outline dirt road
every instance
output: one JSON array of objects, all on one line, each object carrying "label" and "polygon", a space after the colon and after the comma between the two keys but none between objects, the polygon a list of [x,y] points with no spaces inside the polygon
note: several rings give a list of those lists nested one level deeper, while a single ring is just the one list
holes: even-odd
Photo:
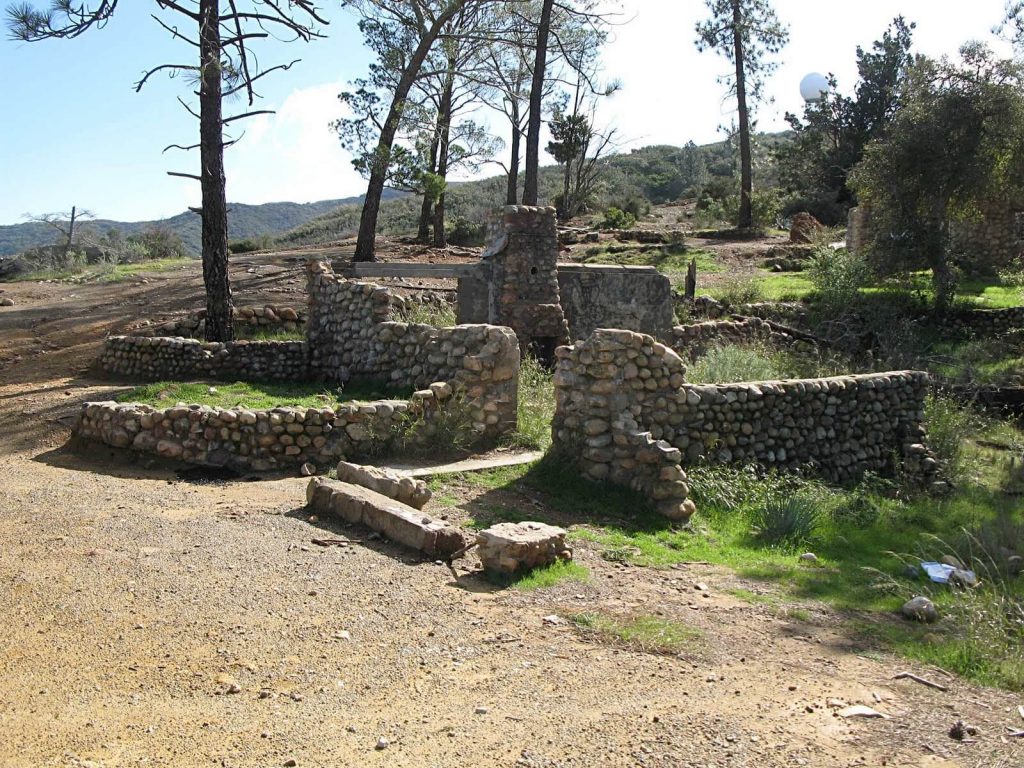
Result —
[{"label": "dirt road", "polygon": [[[1016,711],[1021,697],[979,688],[870,650],[870,638],[850,636],[849,624],[823,607],[796,621],[777,609],[743,602],[728,593],[739,586],[764,591],[729,572],[699,565],[664,571],[626,567],[603,560],[582,542],[575,554],[591,571],[591,580],[528,593],[497,589],[479,578],[419,559],[362,531],[306,519],[302,479],[189,484],[158,463],[135,464],[105,449],[68,449],[67,419],[84,399],[102,396],[112,387],[84,373],[105,333],[200,304],[198,268],[114,284],[0,284],[16,305],[0,312],[0,766],[717,766],[900,766],[925,768],[1021,766],[1024,744],[1003,735],[1024,723]],[[681,656],[652,655],[597,643],[577,632],[567,617],[588,611],[661,615],[694,628],[693,647]],[[239,263],[233,273],[240,303],[303,302],[301,274],[294,267]],[[946,694],[891,677],[907,668],[950,686]],[[889,719],[839,718],[840,703],[871,705]],[[946,733],[958,718],[980,729],[972,742],[954,742]],[[324,548],[311,544],[326,528],[351,545]]]}]

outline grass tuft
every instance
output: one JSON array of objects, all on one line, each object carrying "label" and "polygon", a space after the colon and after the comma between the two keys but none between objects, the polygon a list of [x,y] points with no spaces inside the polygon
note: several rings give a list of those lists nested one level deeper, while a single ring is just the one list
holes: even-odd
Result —
[{"label": "grass tuft", "polygon": [[574,615],[571,619],[580,631],[598,642],[617,645],[641,652],[666,655],[678,655],[692,650],[703,641],[703,634],[693,627],[659,616],[640,614],[626,616],[602,612],[587,612]]},{"label": "grass tuft", "polygon": [[536,568],[515,579],[510,584],[517,589],[523,591],[530,591],[552,587],[564,582],[588,582],[591,574],[587,568],[571,560],[559,560],[554,563],[544,567]]}]

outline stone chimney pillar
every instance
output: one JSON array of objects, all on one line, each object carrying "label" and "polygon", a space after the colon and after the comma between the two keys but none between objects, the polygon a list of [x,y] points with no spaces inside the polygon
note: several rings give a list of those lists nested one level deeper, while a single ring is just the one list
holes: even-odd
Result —
[{"label": "stone chimney pillar", "polygon": [[497,237],[484,252],[483,259],[491,266],[488,302],[488,323],[512,327],[517,335],[522,356],[530,352],[548,364],[554,360],[554,349],[569,342],[568,326],[560,301],[557,274],[557,261],[559,250],[555,208],[511,205],[501,209],[501,225]]}]

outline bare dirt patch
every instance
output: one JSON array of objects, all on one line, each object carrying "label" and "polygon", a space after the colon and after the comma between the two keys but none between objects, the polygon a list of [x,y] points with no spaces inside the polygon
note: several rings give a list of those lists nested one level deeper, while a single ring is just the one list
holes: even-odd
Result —
[{"label": "bare dirt patch", "polygon": [[[609,562],[584,543],[576,543],[576,558],[591,571],[590,580],[531,592],[497,588],[469,572],[418,559],[362,530],[307,519],[303,480],[186,482],[165,466],[101,449],[69,450],[67,420],[81,401],[110,391],[111,385],[86,374],[103,334],[201,306],[201,282],[198,266],[114,284],[21,283],[2,286],[16,306],[0,309],[0,490],[0,764],[7,766],[324,766],[328,765],[489,766],[1016,766],[1024,762],[1024,744],[1005,736],[1008,726],[1020,727],[1019,696],[976,687],[872,650],[871,638],[852,636],[846,617],[816,606],[798,621],[775,607],[748,604],[730,594],[735,589],[765,590],[725,570],[696,565],[656,571]],[[694,645],[676,656],[644,653],[577,631],[571,617],[584,612],[664,617],[694,630]],[[233,266],[238,303],[302,303],[304,280],[297,260],[247,256]],[[454,498],[436,499],[424,512],[463,520],[484,497],[554,517],[543,497],[512,488],[495,491],[466,488]],[[842,719],[836,702],[873,706],[891,719]],[[906,668],[950,686],[948,694],[891,678]],[[957,718],[981,729],[974,741],[956,742],[946,734]],[[353,543],[327,548],[311,543],[326,533]]]}]

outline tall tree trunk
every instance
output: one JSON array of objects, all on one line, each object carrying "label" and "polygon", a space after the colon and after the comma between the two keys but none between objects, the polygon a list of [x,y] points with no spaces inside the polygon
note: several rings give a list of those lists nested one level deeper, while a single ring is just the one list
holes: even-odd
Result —
[{"label": "tall tree trunk", "polygon": [[375,257],[375,245],[376,227],[382,195],[386,182],[392,147],[398,130],[407,97],[432,46],[443,28],[465,5],[466,0],[452,0],[447,9],[439,15],[430,28],[425,32],[399,81],[376,148],[361,215],[354,261],[359,262],[373,261]]},{"label": "tall tree trunk", "polygon": [[743,21],[741,7],[741,0],[732,0],[733,19],[734,55],[736,71],[736,81],[741,163],[741,184],[738,228],[749,229],[753,227],[752,208],[752,166],[750,128],[745,86],[744,52],[742,38],[742,29]]},{"label": "tall tree trunk", "polygon": [[202,202],[201,206],[202,226],[201,233],[203,272],[206,295],[205,338],[209,341],[229,341],[233,338],[232,319],[232,300],[228,272],[228,247],[227,212],[222,125],[222,86],[219,0],[200,0],[200,47],[201,69],[200,100],[200,146]]},{"label": "tall tree trunk", "polygon": [[519,126],[519,112],[518,103],[513,103],[512,108],[512,119],[513,129],[511,139],[511,149],[507,183],[506,204],[511,205],[517,204],[518,198],[518,184],[520,157],[521,134]]},{"label": "tall tree trunk", "polygon": [[[430,244],[430,229],[434,200],[432,188],[426,188],[424,192],[418,224],[417,243]],[[431,143],[429,162],[429,172],[434,175],[437,171],[438,143],[438,135],[436,130],[435,135]]]},{"label": "tall tree trunk", "polygon": [[70,213],[70,218],[68,232],[63,254],[64,261],[66,263],[73,245],[76,216],[77,211],[76,206],[73,206]]},{"label": "tall tree trunk", "polygon": [[[439,109],[438,129],[438,151],[437,174],[443,182],[446,179],[449,156],[452,103],[455,75],[454,68],[455,62],[449,57],[449,69],[446,78]],[[434,247],[443,248],[447,245],[445,229],[445,195],[443,188],[434,206]]]},{"label": "tall tree trunk", "polygon": [[546,58],[553,4],[553,0],[544,0],[538,26],[534,69],[530,97],[530,107],[528,123],[523,201],[524,205],[537,205],[539,193],[539,161],[542,100],[546,69]]}]

